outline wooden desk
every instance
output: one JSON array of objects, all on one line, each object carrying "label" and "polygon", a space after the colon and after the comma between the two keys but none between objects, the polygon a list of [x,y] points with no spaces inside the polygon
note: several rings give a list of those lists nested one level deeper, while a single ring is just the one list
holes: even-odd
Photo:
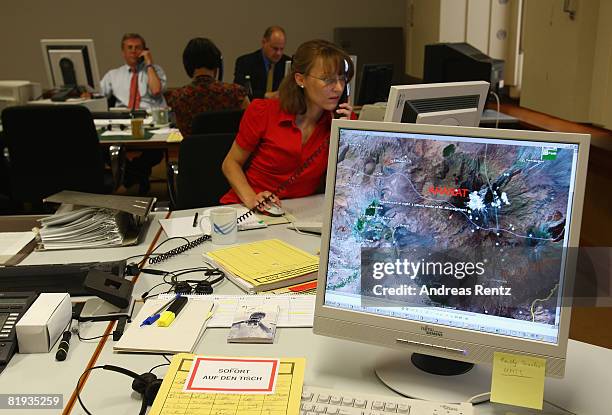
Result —
[{"label": "wooden desk", "polygon": [[[592,146],[608,151],[612,151],[612,131],[587,124],[576,123],[525,108],[519,106],[511,103],[502,103],[500,107],[500,112],[516,118],[519,122],[522,128],[535,130],[565,132],[572,133],[590,134],[592,138]],[[489,109],[495,106],[489,105]]]}]

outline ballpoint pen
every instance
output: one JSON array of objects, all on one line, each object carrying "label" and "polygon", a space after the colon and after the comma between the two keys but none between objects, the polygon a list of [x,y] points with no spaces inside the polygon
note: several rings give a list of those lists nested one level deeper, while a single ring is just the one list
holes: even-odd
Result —
[{"label": "ballpoint pen", "polygon": [[198,224],[198,212],[196,212],[194,216],[192,227],[196,227]]},{"label": "ballpoint pen", "polygon": [[160,318],[160,313],[165,309],[171,305],[179,296],[177,295],[166,303],[152,314],[148,317],[141,323],[140,327],[153,324],[155,322]]}]

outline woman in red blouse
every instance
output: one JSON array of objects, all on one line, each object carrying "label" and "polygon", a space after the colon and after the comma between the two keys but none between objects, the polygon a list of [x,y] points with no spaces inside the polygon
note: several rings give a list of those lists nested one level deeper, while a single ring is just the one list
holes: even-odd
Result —
[{"label": "woman in red blouse", "polygon": [[[311,195],[321,186],[327,165],[327,149],[334,110],[342,118],[352,117],[352,109],[349,104],[343,103],[336,109],[346,83],[353,77],[353,65],[348,55],[332,43],[322,40],[313,40],[300,45],[294,56],[290,74],[284,78],[280,86],[278,99],[254,100],[244,114],[238,134],[222,165],[222,169],[232,188],[221,199],[221,203],[242,203],[249,208],[257,207],[262,211],[268,204],[262,203],[267,196],[271,196],[271,202],[279,203],[279,198],[293,198]],[[284,187],[280,194],[271,194],[312,156],[311,160],[294,182]],[[244,170],[246,161],[250,159],[248,168]]]}]

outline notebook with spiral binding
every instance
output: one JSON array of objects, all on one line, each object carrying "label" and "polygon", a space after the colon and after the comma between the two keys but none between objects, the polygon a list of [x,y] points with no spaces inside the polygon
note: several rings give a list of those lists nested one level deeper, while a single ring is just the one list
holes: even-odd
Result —
[{"label": "notebook with spiral binding", "polygon": [[37,230],[37,250],[81,249],[88,248],[101,248],[134,245],[138,243],[147,223],[149,214],[156,200],[152,197],[139,197],[93,194],[69,191],[63,191],[45,199],[46,202],[62,203],[56,214],[40,219],[40,226]]}]

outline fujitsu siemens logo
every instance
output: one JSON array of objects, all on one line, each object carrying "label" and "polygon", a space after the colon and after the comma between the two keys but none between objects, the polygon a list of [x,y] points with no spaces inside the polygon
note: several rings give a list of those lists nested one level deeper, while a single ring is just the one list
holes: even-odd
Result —
[{"label": "fujitsu siemens logo", "polygon": [[422,326],[420,327],[421,331],[425,332],[425,334],[434,336],[443,337],[443,333],[441,331],[435,330],[430,327],[426,326]]}]

